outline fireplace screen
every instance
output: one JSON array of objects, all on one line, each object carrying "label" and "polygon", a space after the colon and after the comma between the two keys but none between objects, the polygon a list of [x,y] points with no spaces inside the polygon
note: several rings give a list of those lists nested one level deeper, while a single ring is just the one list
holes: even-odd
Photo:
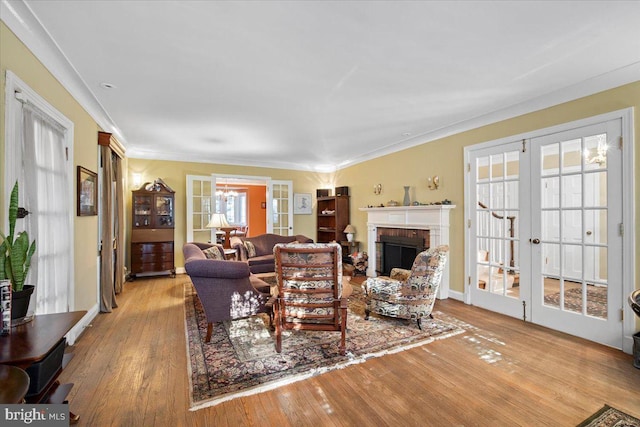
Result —
[{"label": "fireplace screen", "polygon": [[390,236],[382,235],[376,243],[376,253],[378,257],[376,265],[378,275],[389,276],[392,268],[396,268],[411,269],[413,263],[417,254],[426,249],[425,246],[425,239],[421,237],[412,237]]}]

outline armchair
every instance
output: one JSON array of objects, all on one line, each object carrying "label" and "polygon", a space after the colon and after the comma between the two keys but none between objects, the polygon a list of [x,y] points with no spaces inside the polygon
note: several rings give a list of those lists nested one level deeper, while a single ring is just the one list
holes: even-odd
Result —
[{"label": "armchair", "polygon": [[208,325],[205,343],[210,341],[214,322],[244,318],[260,313],[268,313],[271,318],[273,301],[270,301],[270,286],[252,274],[247,263],[208,258],[203,251],[220,245],[214,245],[187,243],[182,247],[185,260],[185,269],[193,284],[204,309]]},{"label": "armchair", "polygon": [[341,340],[339,346],[340,353],[344,355],[346,350],[345,340],[346,336],[347,304],[351,291],[350,285],[343,288],[342,279],[342,268],[341,247],[338,243],[318,244],[279,244],[274,247],[278,293],[274,308],[276,339],[276,351],[280,354],[282,345],[282,330],[304,330],[337,331],[341,332]]},{"label": "armchair", "polygon": [[369,278],[365,283],[366,300],[365,319],[368,319],[371,312],[381,315],[405,319],[416,320],[420,330],[422,318],[431,314],[449,250],[448,246],[444,245],[423,251],[416,256],[411,270],[393,269],[390,277],[383,277]]}]

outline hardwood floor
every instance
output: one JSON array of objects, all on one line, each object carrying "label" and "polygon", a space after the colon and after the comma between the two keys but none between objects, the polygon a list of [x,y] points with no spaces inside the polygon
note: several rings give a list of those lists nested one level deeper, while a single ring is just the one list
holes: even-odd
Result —
[{"label": "hardwood floor", "polygon": [[435,309],[453,316],[469,324],[465,333],[406,351],[378,358],[256,395],[234,399],[217,406],[190,412],[182,285],[189,277],[179,275],[175,278],[140,279],[126,284],[113,313],[99,315],[71,349],[76,355],[61,375],[61,380],[76,383],[70,395],[70,409],[80,415],[79,426],[365,426],[574,426],[607,403],[640,418],[640,369],[633,368],[632,357],[619,351],[451,300],[436,301]]}]

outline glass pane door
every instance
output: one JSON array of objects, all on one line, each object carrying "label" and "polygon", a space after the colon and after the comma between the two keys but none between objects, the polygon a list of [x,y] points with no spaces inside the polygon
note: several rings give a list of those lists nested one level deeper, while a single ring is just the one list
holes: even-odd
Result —
[{"label": "glass pane door", "polygon": [[620,315],[613,310],[612,303],[621,294],[621,237],[615,226],[621,222],[621,202],[610,203],[613,193],[621,188],[621,155],[617,144],[620,134],[620,120],[609,122],[533,139],[532,180],[532,280],[534,293],[532,297],[532,320],[537,323],[600,342],[606,337],[609,341],[620,328]]},{"label": "glass pane door", "polygon": [[471,293],[474,305],[484,306],[500,312],[514,316],[521,315],[522,311],[520,301],[521,290],[520,257],[520,230],[522,219],[520,190],[522,169],[521,164],[521,142],[513,143],[474,152],[471,157],[472,192],[471,201],[473,216],[470,221],[471,227],[471,252],[469,256],[472,263],[470,283]]},{"label": "glass pane door", "polygon": [[270,183],[271,204],[270,209],[270,217],[268,221],[268,227],[271,226],[272,233],[284,236],[289,236],[294,234],[293,227],[293,206],[292,181],[274,181]]}]

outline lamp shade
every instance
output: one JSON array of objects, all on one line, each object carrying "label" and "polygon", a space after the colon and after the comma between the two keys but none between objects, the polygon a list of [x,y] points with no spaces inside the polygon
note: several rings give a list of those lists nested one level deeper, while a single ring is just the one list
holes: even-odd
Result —
[{"label": "lamp shade", "polygon": [[227,220],[225,215],[220,213],[216,213],[212,215],[211,219],[207,225],[206,224],[206,228],[215,228],[230,227],[230,225]]},{"label": "lamp shade", "polygon": [[352,233],[352,234],[356,232],[355,227],[350,224],[349,225],[348,224],[344,230],[344,233]]}]

